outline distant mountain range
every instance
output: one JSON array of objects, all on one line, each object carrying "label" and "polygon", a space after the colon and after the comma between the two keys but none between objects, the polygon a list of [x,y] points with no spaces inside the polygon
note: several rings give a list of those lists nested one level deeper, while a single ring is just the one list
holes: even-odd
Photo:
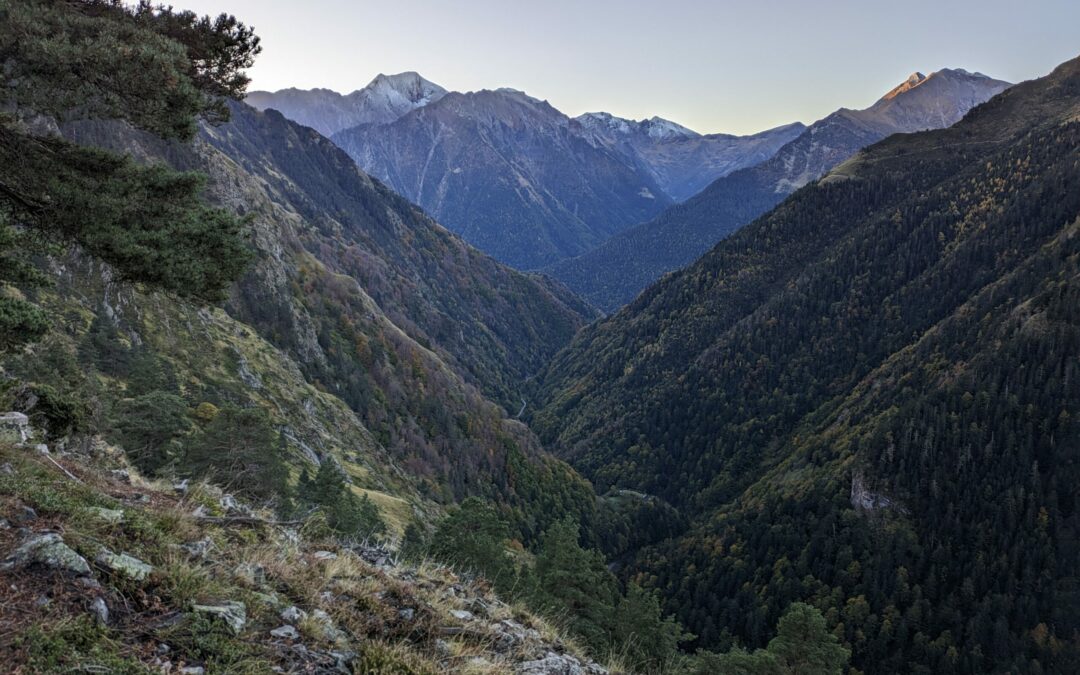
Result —
[{"label": "distant mountain range", "polygon": [[861,110],[840,109],[808,127],[760,164],[722,176],[690,200],[670,208],[655,219],[622,232],[587,254],[555,264],[546,271],[600,308],[611,312],[630,300],[664,273],[692,263],[722,238],[779,203],[787,195],[818,178],[862,148],[893,134],[948,127],[957,122],[967,111],[1009,87],[1009,83],[968,71],[943,69],[927,76],[916,72],[868,108]]},{"label": "distant mountain range", "polygon": [[698,193],[714,180],[738,169],[754,165],[771,157],[781,145],[795,138],[807,128],[802,123],[796,122],[748,136],[721,134],[702,135],[659,117],[641,121],[628,120],[605,113],[587,113],[574,119],[595,142],[614,148],[647,172],[674,201],[681,202]]},{"label": "distant mountain range", "polygon": [[451,94],[413,72],[389,76],[381,75],[364,88],[344,96],[324,89],[250,93],[246,102],[260,109],[272,108],[329,136],[362,167],[480,249],[522,270],[536,268],[588,251],[627,226],[650,219],[674,203],[691,196],[719,176],[761,162],[805,129],[797,123],[749,136],[703,135],[658,117],[638,122],[595,112],[572,119],[547,103],[512,89]]}]

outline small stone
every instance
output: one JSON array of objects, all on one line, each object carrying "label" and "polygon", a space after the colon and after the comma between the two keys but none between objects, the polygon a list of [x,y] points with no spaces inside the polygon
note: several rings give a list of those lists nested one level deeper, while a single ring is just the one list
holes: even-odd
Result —
[{"label": "small stone", "polygon": [[181,548],[192,558],[201,559],[205,558],[213,545],[212,541],[209,539],[204,539],[193,542],[181,544]]},{"label": "small stone", "polygon": [[16,471],[10,463],[5,462],[4,464],[0,465],[0,474],[11,476],[15,475]]},{"label": "small stone", "polygon": [[200,666],[188,666],[180,668],[179,673],[183,675],[205,675],[205,669]]},{"label": "small stone", "polygon": [[156,646],[155,652],[160,655],[164,655],[171,652],[171,646],[166,643],[161,643]]},{"label": "small stone", "polygon": [[337,671],[348,674],[356,671],[352,667],[358,656],[354,651],[344,652],[333,651],[329,653],[335,660],[335,667]]},{"label": "small stone", "polygon": [[450,613],[453,617],[461,621],[472,621],[475,617],[471,612],[464,610],[451,610]]},{"label": "small stone", "polygon": [[262,586],[266,584],[266,577],[265,568],[261,565],[253,563],[242,563],[235,568],[234,574],[249,585],[254,586]]},{"label": "small stone", "polygon": [[90,612],[94,615],[95,619],[99,625],[104,626],[108,624],[110,615],[108,607],[104,599],[100,597],[96,597],[90,604]]},{"label": "small stone", "polygon": [[253,596],[263,604],[271,608],[276,608],[282,605],[280,597],[275,593],[266,593],[254,591]]},{"label": "small stone", "polygon": [[86,576],[75,578],[75,584],[86,589],[96,590],[101,588],[101,584],[94,578]]},{"label": "small stone", "polygon": [[336,553],[329,551],[321,550],[323,551],[317,551],[312,555],[316,560],[325,561],[335,560],[338,557]]},{"label": "small stone", "polygon": [[334,625],[333,619],[324,611],[320,609],[314,609],[311,614],[312,618],[322,624],[324,639],[333,642],[342,642],[346,639],[346,635]]},{"label": "small stone", "polygon": [[437,639],[435,642],[435,649],[436,655],[440,658],[449,658],[453,655],[453,651],[449,643],[441,639]]},{"label": "small stone", "polygon": [[106,550],[101,552],[95,559],[96,563],[116,573],[136,581],[145,580],[153,570],[152,566],[126,553],[116,554]]},{"label": "small stone", "polygon": [[34,602],[35,606],[40,608],[49,605],[51,602],[50,598],[44,595],[42,595],[37,597]]},{"label": "small stone", "polygon": [[49,455],[50,453],[49,445],[41,443],[43,444],[37,444],[33,447],[35,451],[42,455]]},{"label": "small stone", "polygon": [[118,524],[123,521],[124,515],[122,510],[104,508],[102,507],[89,507],[84,510],[90,515],[101,522],[112,524]]},{"label": "small stone", "polygon": [[274,637],[278,638],[294,640],[299,638],[299,634],[296,628],[287,624],[270,631],[270,634]]},{"label": "small stone", "polygon": [[37,513],[32,507],[23,505],[19,508],[17,513],[13,517],[13,521],[17,524],[23,524],[37,519]]},{"label": "small stone", "polygon": [[110,471],[109,470],[110,475],[117,480],[124,483],[130,484],[130,474],[127,470],[121,469],[115,469]]},{"label": "small stone", "polygon": [[11,523],[5,518],[0,518],[0,530],[7,530],[12,528]]},{"label": "small stone", "polygon": [[243,629],[246,624],[246,608],[243,603],[235,601],[226,601],[216,605],[193,605],[192,610],[196,612],[212,616],[221,619],[234,635],[238,635]]},{"label": "small stone", "polygon": [[172,485],[173,491],[179,494],[186,494],[189,489],[189,479],[184,479]]},{"label": "small stone", "polygon": [[399,610],[398,615],[399,619],[406,622],[410,622],[414,620],[415,614],[415,609],[411,608],[404,608]]},{"label": "small stone", "polygon": [[290,606],[281,611],[280,616],[283,621],[292,624],[298,623],[309,616],[305,611],[295,606]]},{"label": "small stone", "polygon": [[45,533],[30,538],[17,548],[0,566],[0,570],[9,570],[34,564],[40,564],[53,569],[72,572],[83,575],[91,575],[91,568],[85,559],[65,544],[59,534],[53,533]]}]

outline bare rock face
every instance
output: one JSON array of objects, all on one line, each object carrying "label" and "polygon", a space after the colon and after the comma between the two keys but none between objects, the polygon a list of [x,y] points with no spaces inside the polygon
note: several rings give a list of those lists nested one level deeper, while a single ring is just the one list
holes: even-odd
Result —
[{"label": "bare rock face", "polygon": [[872,512],[878,510],[893,510],[903,513],[907,512],[903,507],[890,498],[882,494],[871,491],[861,471],[855,471],[852,476],[851,496],[850,500],[853,507],[857,510],[863,512]]}]

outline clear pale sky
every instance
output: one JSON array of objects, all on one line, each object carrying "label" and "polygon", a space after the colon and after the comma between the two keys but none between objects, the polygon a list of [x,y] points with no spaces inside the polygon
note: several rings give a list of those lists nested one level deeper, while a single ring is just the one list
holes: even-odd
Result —
[{"label": "clear pale sky", "polygon": [[172,0],[175,6],[215,14],[228,11],[255,28],[265,49],[251,72],[253,89],[326,87],[345,93],[365,86],[376,74],[414,70],[450,90],[467,91],[505,86],[521,89],[571,115],[599,109],[632,119],[660,115],[702,132],[749,133],[793,121],[811,122],[842,106],[861,109],[914,71],[930,72],[944,67],[963,68],[1014,82],[1043,75],[1061,62],[1080,55],[1080,0],[654,0],[548,0],[541,2],[499,0]]}]

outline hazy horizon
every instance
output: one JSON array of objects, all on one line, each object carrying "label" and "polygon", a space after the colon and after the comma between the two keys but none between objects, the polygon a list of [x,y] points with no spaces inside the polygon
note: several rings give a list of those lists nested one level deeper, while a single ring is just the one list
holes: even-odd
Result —
[{"label": "hazy horizon", "polygon": [[661,116],[702,133],[753,133],[797,121],[809,124],[840,107],[865,108],[916,70],[927,74],[945,68],[960,68],[1013,82],[1039,77],[1080,52],[1074,29],[1080,22],[1080,3],[1055,0],[1020,5],[1004,0],[960,0],[945,6],[924,0],[888,7],[838,0],[810,4],[778,0],[714,3],[695,0],[670,1],[659,15],[652,4],[639,1],[575,3],[559,0],[541,5],[480,0],[454,5],[417,0],[384,3],[313,0],[305,5],[248,0],[179,0],[177,6],[204,13],[229,12],[255,28],[265,48],[251,72],[253,90],[326,88],[346,94],[364,86],[377,75],[413,71],[451,91],[469,91],[510,87],[547,101],[568,115],[602,111],[633,119]]}]

